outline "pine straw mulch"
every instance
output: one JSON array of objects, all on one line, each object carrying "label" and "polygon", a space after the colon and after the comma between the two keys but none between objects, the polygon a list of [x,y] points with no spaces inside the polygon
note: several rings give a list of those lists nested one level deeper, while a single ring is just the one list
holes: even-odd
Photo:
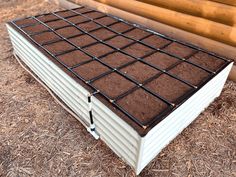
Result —
[{"label": "pine straw mulch", "polygon": [[[0,1],[0,93],[0,176],[113,176],[135,176],[133,170],[114,154],[103,142],[94,140],[86,131],[82,125],[60,107],[45,90],[28,74],[21,68],[12,55],[12,49],[6,29],[5,22],[14,18],[32,15],[58,9],[58,6],[39,0],[11,0],[9,1]],[[236,136],[236,84],[228,81],[221,96],[193,123],[152,161],[143,171],[139,176],[221,176],[236,176]]]}]

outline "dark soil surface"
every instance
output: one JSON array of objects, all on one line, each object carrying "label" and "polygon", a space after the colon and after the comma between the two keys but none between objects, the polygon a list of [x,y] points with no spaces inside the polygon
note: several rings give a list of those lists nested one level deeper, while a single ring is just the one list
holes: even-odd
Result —
[{"label": "dark soil surface", "polygon": [[26,31],[28,33],[33,33],[31,34],[35,33],[48,30],[48,28],[41,24],[37,24],[33,26],[30,26],[23,28],[25,32]]},{"label": "dark soil surface", "polygon": [[88,21],[88,18],[81,16],[74,16],[76,17],[71,17],[66,19],[68,20],[73,23],[74,23],[74,24]]},{"label": "dark soil surface", "polygon": [[145,124],[145,122],[151,121],[154,117],[161,113],[167,106],[164,102],[158,99],[152,95],[142,89],[139,89],[124,97],[124,99],[119,100],[118,103],[121,106],[126,110],[128,110],[129,113],[135,117],[144,124]]},{"label": "dark soil surface", "polygon": [[86,22],[79,25],[79,26],[82,30],[89,31],[94,30],[100,27],[99,25],[98,25],[94,22],[93,22],[89,21],[91,22]]},{"label": "dark soil surface", "polygon": [[64,11],[56,13],[58,15],[65,18],[68,17],[75,15],[76,15],[76,13],[69,11]]},{"label": "dark soil surface", "polygon": [[113,50],[112,48],[100,43],[99,44],[95,44],[91,46],[85,48],[84,50],[90,54],[96,57],[100,57],[108,53],[113,51]]},{"label": "dark soil surface", "polygon": [[148,37],[142,40],[143,42],[153,47],[160,48],[161,48],[166,45],[170,43],[171,42],[167,40],[157,36],[152,36]]},{"label": "dark soil surface", "polygon": [[134,43],[136,44],[132,44],[131,46],[125,48],[124,51],[133,56],[139,58],[141,58],[146,55],[152,52],[153,50],[150,48],[138,43]]},{"label": "dark soil surface", "polygon": [[121,66],[130,62],[135,61],[133,60],[136,60],[131,57],[120,52],[115,52],[102,58],[102,61],[110,66],[114,68],[117,68]]},{"label": "dark soil surface", "polygon": [[[24,71],[16,61],[12,54],[12,47],[6,30],[5,23],[15,18],[30,16],[59,9],[55,4],[50,4],[44,1],[34,0],[11,0],[9,1],[0,1],[0,47],[0,119],[0,176],[115,176],[135,176],[133,170],[119,158],[101,141],[96,141],[90,136],[82,125],[59,106],[41,85],[36,82],[28,73]],[[187,128],[148,165],[139,176],[145,177],[168,176],[198,176],[202,177],[209,176],[219,177],[226,176],[232,177],[236,175],[235,156],[236,129],[235,125],[236,117],[235,113],[236,109],[236,84],[232,82],[228,81],[220,97],[212,104]],[[198,53],[189,60],[215,70],[220,64],[214,59],[212,63],[205,62],[205,55]],[[71,56],[67,58],[68,65],[80,62],[81,54],[79,59]],[[170,83],[170,88],[172,83],[171,79],[167,77],[161,79],[157,82],[161,83],[165,80]],[[113,19],[108,18],[99,20],[102,22],[111,24]],[[147,95],[145,93],[139,91],[132,93],[135,94]],[[151,109],[150,115],[156,113],[155,110]],[[168,66],[172,63],[163,64],[163,68]],[[128,105],[123,99],[120,104]],[[162,85],[164,89],[169,89],[168,86]],[[143,103],[139,100],[135,100],[142,105]],[[176,83],[175,86],[183,87]],[[132,104],[132,98],[128,101]],[[188,89],[184,87],[180,90]],[[120,65],[118,61],[116,65]]]},{"label": "dark soil surface", "polygon": [[68,26],[70,24],[63,20],[58,20],[56,21],[47,22],[46,24],[50,27],[54,29],[55,29]]},{"label": "dark soil surface", "polygon": [[[37,20],[30,18],[27,19],[19,21],[16,22],[17,25],[28,25],[38,23]],[[40,18],[39,18],[40,20],[42,19]],[[55,17],[54,14],[53,16]],[[43,22],[43,19],[42,20]]]},{"label": "dark soil surface", "polygon": [[82,47],[87,45],[89,44],[91,44],[97,41],[91,37],[90,36],[85,34],[86,35],[77,36],[79,37],[70,38],[69,41],[70,41],[79,47]]},{"label": "dark soil surface", "polygon": [[120,75],[116,73],[112,73],[94,82],[93,84],[97,89],[102,91],[107,95],[112,98],[114,98],[120,95],[126,91],[127,91],[136,85],[134,84]]},{"label": "dark soil surface", "polygon": [[138,29],[133,29],[135,30],[132,30],[128,32],[125,33],[125,35],[129,37],[134,39],[139,40],[149,35],[151,33],[147,32],[146,32],[142,30]]},{"label": "dark soil surface", "polygon": [[102,18],[97,19],[94,21],[98,22],[103,25],[110,25],[114,23],[115,22],[116,22],[118,21],[113,18],[109,17],[104,17]]},{"label": "dark soil surface", "polygon": [[166,54],[158,52],[157,52],[143,59],[147,62],[155,66],[160,68],[161,69],[166,69],[170,67],[178,62],[179,62],[179,60]]},{"label": "dark soil surface", "polygon": [[44,46],[48,51],[55,55],[59,53],[60,53],[70,50],[74,49],[75,47],[73,46],[69,43],[65,41],[59,41],[61,42],[52,43],[54,44],[49,44]]},{"label": "dark soil surface", "polygon": [[[142,83],[146,80],[158,74],[159,72],[159,71],[147,65],[140,62],[136,62],[136,63],[129,65],[122,69],[120,70],[124,73],[130,77],[131,77],[140,83]],[[143,71],[144,71],[143,73],[142,71]],[[141,71],[142,73],[141,75]]]},{"label": "dark soil surface", "polygon": [[[87,12],[89,13],[84,13],[84,15],[88,17],[93,19],[94,18],[98,18],[103,16],[105,15],[99,12]],[[83,13],[83,10],[82,12],[78,11],[81,13]]]},{"label": "dark soil surface", "polygon": [[86,64],[80,66],[74,69],[74,71],[84,78],[84,79],[89,80],[98,76],[110,70],[109,69],[109,68],[96,61],[91,61],[93,62],[90,62]]},{"label": "dark soil surface", "polygon": [[[165,98],[172,102],[175,102],[177,98],[181,97],[183,95],[189,90],[191,89],[191,87],[165,74],[162,74],[161,76],[157,78],[150,82],[146,85],[149,89],[154,91],[155,93],[159,94]],[[158,88],[157,86],[158,84]]]},{"label": "dark soil surface", "polygon": [[207,72],[195,66],[185,62],[181,63],[171,70],[170,69],[170,73],[176,75],[182,79],[183,79],[189,82],[194,85],[197,85],[204,81],[210,75]]},{"label": "dark soil surface", "polygon": [[105,41],[107,42],[106,43],[113,46],[117,48],[122,48],[126,46],[127,45],[132,44],[130,43],[134,42],[133,40],[126,38],[122,36],[118,36],[113,38]]},{"label": "dark soil surface", "polygon": [[56,30],[56,32],[63,36],[63,37],[67,38],[81,34],[81,31],[74,27],[68,27],[64,28]]},{"label": "dark soil surface", "polygon": [[38,19],[43,22],[54,20],[58,19],[58,17],[52,14],[47,15],[39,16]]},{"label": "dark soil surface", "polygon": [[211,56],[206,57],[209,59],[208,60],[207,62],[206,59],[205,59],[207,54],[200,52],[196,54],[189,59],[189,61],[190,61],[203,67],[205,67],[213,71],[215,71],[222,65],[223,61],[216,58],[216,57]]},{"label": "dark soil surface", "polygon": [[86,61],[91,60],[91,57],[90,57],[82,52],[78,50],[76,50],[71,52],[58,56],[58,57],[60,60],[62,62],[68,66],[70,67],[74,66],[79,63],[85,62]]},{"label": "dark soil surface", "polygon": [[106,29],[100,29],[98,30],[97,30],[93,32],[90,33],[99,39],[102,40],[104,40],[111,37],[115,35],[116,34]]},{"label": "dark soil surface", "polygon": [[126,31],[131,29],[133,27],[129,25],[124,23],[117,23],[115,24],[114,24],[110,26],[109,27],[117,32],[122,33]]},{"label": "dark soil surface", "polygon": [[179,57],[185,58],[192,54],[193,52],[194,54],[194,50],[190,48],[177,43],[173,43],[171,44],[164,49],[164,51],[170,52],[171,53]]},{"label": "dark soil surface", "polygon": [[42,44],[49,41],[58,40],[61,38],[54,33],[52,32],[46,32],[42,34],[34,35],[32,38],[37,41],[38,41],[39,44]]}]

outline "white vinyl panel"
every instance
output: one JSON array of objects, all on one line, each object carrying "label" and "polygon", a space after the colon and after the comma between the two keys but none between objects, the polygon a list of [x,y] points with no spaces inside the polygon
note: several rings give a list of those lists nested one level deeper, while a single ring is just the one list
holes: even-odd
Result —
[{"label": "white vinyl panel", "polygon": [[[121,135],[120,133],[115,130],[116,129],[116,125],[110,125],[105,121],[103,117],[102,117],[95,111],[93,111],[94,121],[96,125],[96,122],[100,122],[109,134],[111,135],[125,147],[125,149],[131,153],[131,154],[136,155],[137,153],[137,147],[133,146],[133,144],[129,142],[122,136]],[[135,141],[134,143],[136,143]]]}]

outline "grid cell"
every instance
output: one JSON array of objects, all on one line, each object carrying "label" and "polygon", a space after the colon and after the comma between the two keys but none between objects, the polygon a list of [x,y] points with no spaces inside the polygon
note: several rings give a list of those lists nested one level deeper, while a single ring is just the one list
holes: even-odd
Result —
[{"label": "grid cell", "polygon": [[87,81],[92,79],[110,70],[109,69],[109,68],[100,63],[96,61],[92,61],[90,62],[85,64],[77,67],[73,69],[75,72],[86,80],[87,80]]},{"label": "grid cell", "polygon": [[65,64],[70,67],[73,67],[77,65],[86,61],[92,60],[91,59],[91,57],[90,57],[84,53],[78,50],[74,50],[74,51],[69,52],[65,54],[58,56],[57,58]]},{"label": "grid cell", "polygon": [[74,37],[69,39],[69,41],[70,41],[75,44],[75,45],[79,47],[83,47],[85,46],[96,42],[96,40],[88,35],[84,34],[76,37]]},{"label": "grid cell", "polygon": [[92,83],[97,89],[103,92],[112,99],[118,96],[127,91],[133,87],[135,86],[135,84],[126,79],[120,75],[116,73],[112,72],[114,73],[109,74],[105,76],[100,79],[99,79]]},{"label": "grid cell", "polygon": [[130,114],[138,119],[142,124],[146,124],[147,122],[152,121],[154,117],[164,111],[167,106],[164,102],[142,89],[138,89],[125,97],[121,99],[117,102],[123,109],[127,110]]},{"label": "grid cell", "polygon": [[[137,81],[141,83],[150,78],[154,76],[159,73],[159,71],[145,64],[140,62],[136,62],[136,63],[129,65],[124,68],[121,69],[122,72],[131,77]],[[141,72],[142,71],[144,72]]]}]

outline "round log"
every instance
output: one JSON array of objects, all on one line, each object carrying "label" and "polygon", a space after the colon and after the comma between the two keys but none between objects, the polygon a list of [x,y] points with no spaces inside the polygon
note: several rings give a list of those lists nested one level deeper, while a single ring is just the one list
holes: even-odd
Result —
[{"label": "round log", "polygon": [[166,1],[160,0],[139,0],[139,1],[150,4],[162,7],[180,12],[191,15],[205,18],[214,21],[222,23],[228,25],[232,26],[236,25],[236,7],[223,4],[215,2],[203,0],[170,0]]},{"label": "round log", "polygon": [[229,5],[234,6],[236,6],[236,1],[234,0],[210,0],[212,1],[220,3]]},{"label": "round log", "polygon": [[231,70],[231,71],[229,75],[229,79],[235,82],[236,82],[236,66],[234,65]]},{"label": "round log", "polygon": [[225,25],[220,23],[212,22],[212,21],[193,16],[162,8],[137,1],[133,0],[125,1],[127,0],[115,0],[117,1],[109,0],[96,0],[96,1],[115,7],[135,14],[143,16],[147,18],[155,20],[162,23],[182,29],[187,31],[193,33],[228,44],[236,47],[236,28]]}]

